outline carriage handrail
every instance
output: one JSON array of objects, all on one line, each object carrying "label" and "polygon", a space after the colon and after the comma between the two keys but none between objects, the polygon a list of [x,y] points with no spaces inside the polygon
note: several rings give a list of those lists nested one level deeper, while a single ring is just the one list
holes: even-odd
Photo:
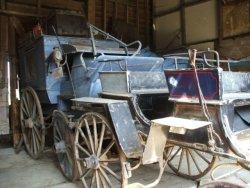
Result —
[{"label": "carriage handrail", "polygon": [[100,29],[89,23],[87,24],[90,30],[91,39],[93,50],[94,56],[98,55],[97,54],[97,50],[95,45],[94,32],[93,30],[98,31],[96,32],[100,33],[108,39],[110,39],[116,42],[122,46],[123,47],[126,54],[128,57],[129,52],[128,47],[132,46],[136,44],[138,44],[138,47],[136,51],[131,55],[132,57],[138,54],[140,51],[142,47],[142,45],[140,41],[138,40],[132,42],[128,44],[127,44],[111,35],[108,33]]},{"label": "carriage handrail", "polygon": [[[203,58],[196,58],[196,61],[203,62],[209,67],[215,67],[215,66],[209,64],[208,62],[213,63],[217,63],[217,65],[216,67],[219,68],[221,63],[227,63],[228,69],[230,72],[231,70],[231,63],[237,63],[240,61],[232,60],[223,60],[219,59],[219,55],[217,51],[211,50],[207,50],[209,51],[198,51],[197,54],[202,54],[203,56]],[[177,70],[178,66],[178,61],[176,60],[189,60],[188,53],[179,53],[175,54],[167,54],[163,56],[164,59],[168,59],[170,58],[175,60],[175,65]],[[205,52],[215,53],[216,55],[216,59],[207,59],[205,54],[207,53]]]}]

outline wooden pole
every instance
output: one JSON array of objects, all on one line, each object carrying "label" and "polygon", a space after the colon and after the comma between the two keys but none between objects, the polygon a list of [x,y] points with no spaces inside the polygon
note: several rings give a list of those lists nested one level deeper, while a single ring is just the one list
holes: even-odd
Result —
[{"label": "wooden pole", "polygon": [[13,138],[13,143],[15,149],[21,138],[21,134],[19,118],[19,103],[16,96],[17,82],[17,66],[16,39],[16,35],[15,28],[13,24],[9,18],[9,52],[10,72],[10,82],[11,80],[10,87],[11,104],[10,109],[10,125],[12,130]]}]

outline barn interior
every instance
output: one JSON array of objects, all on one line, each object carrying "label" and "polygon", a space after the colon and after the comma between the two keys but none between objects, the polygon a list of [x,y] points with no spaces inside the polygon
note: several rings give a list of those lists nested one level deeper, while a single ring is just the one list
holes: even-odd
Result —
[{"label": "barn interior", "polygon": [[[63,37],[74,37],[74,49],[81,48],[94,53],[92,47],[93,43],[90,39],[94,33],[96,40],[110,39],[112,36],[126,44],[139,40],[142,46],[141,51],[145,56],[162,57],[167,54],[186,53],[188,49],[196,49],[201,52],[208,49],[217,51],[221,59],[233,61],[241,60],[238,65],[233,68],[235,71],[250,72],[250,0],[244,0],[131,0],[56,0],[52,1],[44,0],[1,0],[0,5],[0,187],[83,187],[79,182],[70,183],[60,174],[56,160],[51,148],[53,139],[48,138],[52,133],[46,135],[45,153],[41,160],[34,160],[26,154],[22,134],[20,113],[21,109],[20,100],[25,78],[21,75],[27,74],[34,81],[38,81],[41,69],[34,65],[47,54],[46,50],[34,56],[25,54],[25,58],[31,68],[29,74],[23,65],[24,50],[31,51],[28,44],[32,41],[38,40],[42,36],[48,36],[48,42],[54,40],[60,51]],[[219,177],[224,181],[236,183],[244,187],[250,186],[250,172],[244,169],[233,166],[228,169],[222,169],[219,173]],[[172,171],[167,168],[167,174],[164,174],[158,187],[198,187],[212,179],[207,175],[204,181],[194,181],[174,176]],[[174,106],[166,101],[162,102],[163,95],[161,94],[152,99],[146,95],[140,99],[144,105],[146,101],[153,100],[160,108],[151,110],[145,105],[143,113],[147,118],[152,119],[162,117],[162,110],[166,116],[165,105]],[[148,170],[143,166],[134,176],[134,181],[140,180],[144,182],[153,180],[158,172],[153,166]],[[115,54],[125,53],[117,46],[112,43],[100,43],[100,53]],[[49,116],[56,108],[43,105],[43,113]],[[132,55],[138,46],[133,44],[128,53]],[[101,30],[96,31],[95,26]],[[89,28],[95,30],[91,33]],[[105,35],[97,35],[103,32]],[[27,169],[27,173],[21,173]],[[54,36],[53,40],[49,36]],[[72,64],[70,70],[73,71]]]}]

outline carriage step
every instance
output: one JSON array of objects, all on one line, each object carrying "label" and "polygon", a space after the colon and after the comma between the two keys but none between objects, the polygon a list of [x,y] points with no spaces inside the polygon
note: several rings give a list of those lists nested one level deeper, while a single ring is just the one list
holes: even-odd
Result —
[{"label": "carriage step", "polygon": [[166,126],[170,127],[169,133],[170,132],[178,134],[185,134],[186,130],[194,130],[207,126],[211,124],[211,122],[207,121],[203,121],[197,120],[187,119],[175,117],[167,117],[163,118],[152,120],[152,124],[160,126]]}]

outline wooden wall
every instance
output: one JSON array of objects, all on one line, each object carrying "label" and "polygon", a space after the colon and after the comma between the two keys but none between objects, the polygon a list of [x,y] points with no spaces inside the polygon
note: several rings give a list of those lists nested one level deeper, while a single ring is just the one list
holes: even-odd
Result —
[{"label": "wooden wall", "polygon": [[156,51],[163,53],[171,52],[177,50],[181,50],[189,46],[203,50],[204,47],[208,45],[209,48],[214,48],[214,40],[218,37],[216,10],[217,5],[217,0],[177,0],[169,1],[159,0],[155,0],[153,8],[154,19],[153,17],[155,28],[154,32],[155,39],[154,37]]},{"label": "wooden wall", "polygon": [[248,0],[243,0],[239,1],[233,1],[223,5],[222,8],[222,21],[220,31],[221,29],[220,43],[219,50],[222,56],[233,58],[233,59],[250,58],[250,46],[249,48],[250,40],[250,1]]},{"label": "wooden wall", "polygon": [[198,48],[196,49],[203,50],[209,47],[210,48],[214,48],[221,52],[221,56],[225,58],[232,58],[239,59],[250,55],[250,51],[246,48],[250,41],[246,42],[250,38],[245,36],[250,35],[250,0],[174,0],[170,1],[160,0],[154,0],[153,11],[154,16],[153,21],[155,27],[154,34],[154,41],[157,52],[165,53],[183,49],[187,47]]},{"label": "wooden wall", "polygon": [[150,43],[151,21],[151,1],[147,0],[129,0],[125,1],[121,0],[93,0],[89,1],[88,10],[88,14],[89,22],[106,31],[127,42],[131,42],[139,39],[145,46]]}]

